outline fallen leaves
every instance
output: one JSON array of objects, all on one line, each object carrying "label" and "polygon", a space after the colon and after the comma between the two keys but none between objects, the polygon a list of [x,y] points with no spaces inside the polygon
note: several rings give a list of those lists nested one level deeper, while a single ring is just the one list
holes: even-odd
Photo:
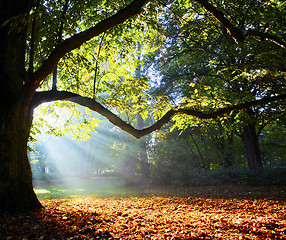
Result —
[{"label": "fallen leaves", "polygon": [[218,199],[204,198],[158,197],[131,197],[129,198],[78,198],[62,200],[46,200],[41,202],[46,208],[36,213],[24,214],[5,214],[0,219],[0,239],[108,239],[226,239],[286,239],[286,206],[285,201],[281,200]]}]

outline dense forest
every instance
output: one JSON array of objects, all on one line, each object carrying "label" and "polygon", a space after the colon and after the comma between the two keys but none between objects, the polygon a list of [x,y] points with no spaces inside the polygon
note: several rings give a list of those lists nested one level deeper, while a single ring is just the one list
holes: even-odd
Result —
[{"label": "dense forest", "polygon": [[[62,169],[71,168],[73,176],[86,177],[105,174],[123,176],[132,184],[172,184],[177,185],[228,183],[255,184],[285,184],[286,148],[286,115],[285,100],[286,96],[285,65],[286,31],[285,11],[286,5],[284,1],[262,1],[242,0],[231,2],[216,0],[149,1],[145,0],[121,1],[72,1],[17,0],[16,3],[0,1],[0,77],[2,86],[0,92],[3,99],[0,106],[1,139],[0,144],[0,211],[13,209],[26,210],[42,208],[33,190],[31,168],[35,178],[58,177],[63,174]],[[51,134],[49,143],[57,152],[53,154],[47,146],[47,134]],[[72,156],[76,152],[81,156],[73,162]],[[65,157],[68,162],[58,165]]]}]

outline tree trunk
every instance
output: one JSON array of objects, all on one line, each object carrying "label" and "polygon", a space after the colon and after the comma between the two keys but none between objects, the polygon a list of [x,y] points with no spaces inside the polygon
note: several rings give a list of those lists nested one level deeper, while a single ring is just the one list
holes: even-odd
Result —
[{"label": "tree trunk", "polygon": [[34,1],[26,0],[17,0],[15,1],[1,1],[0,14],[0,85],[1,83],[0,94],[1,98],[0,105],[0,212],[7,211],[18,211],[39,209],[41,205],[33,191],[31,170],[27,155],[27,145],[32,119],[32,113],[29,109],[29,99],[32,97],[33,91],[28,94],[27,88],[24,84],[28,79],[25,68],[25,52],[27,20],[25,13],[29,12]]},{"label": "tree trunk", "polygon": [[34,192],[32,184],[32,175],[27,153],[27,145],[31,123],[31,119],[28,120],[23,118],[16,112],[11,110],[8,112],[2,109],[0,115],[1,117],[0,122],[1,126],[0,133],[0,153],[1,151],[0,160],[0,212],[7,211],[17,211],[34,210],[40,208],[41,206]]},{"label": "tree trunk", "polygon": [[[145,139],[141,139],[139,143],[139,158],[141,165],[141,170],[142,180],[144,181],[148,179],[149,177],[150,167],[149,167],[147,151],[147,146]],[[139,113],[137,116],[138,125],[138,129],[143,129],[144,125],[144,121],[141,115]]]},{"label": "tree trunk", "polygon": [[227,168],[232,167],[233,163],[233,155],[230,149],[232,148],[233,142],[233,136],[231,133],[231,135],[226,137],[226,140],[227,142],[224,147],[223,162],[223,166]]},{"label": "tree trunk", "polygon": [[256,133],[255,126],[255,124],[247,124],[249,125],[245,126],[242,136],[242,138],[244,142],[246,150],[248,163],[248,167],[253,170],[262,167],[262,162],[259,144],[258,137]]},{"label": "tree trunk", "polygon": [[[147,144],[145,140],[143,139],[142,138],[139,142],[139,160],[141,164],[141,171],[142,181],[144,181],[148,179],[149,177],[150,167],[149,167],[147,151]],[[137,115],[137,128],[140,130],[144,128],[144,120],[139,112]],[[136,78],[141,78],[142,76],[142,70],[140,66],[140,64],[138,64],[135,73]],[[137,48],[138,56],[137,56],[139,61],[141,60],[140,49],[141,51],[142,47],[140,43],[137,43]]]},{"label": "tree trunk", "polygon": [[229,134],[223,135],[223,131],[220,131],[220,134],[224,136],[222,138],[219,137],[215,142],[216,149],[218,150],[218,154],[221,155],[221,162],[223,167],[227,168],[232,167],[233,163],[233,154],[231,150],[233,143],[233,134],[227,135]]}]

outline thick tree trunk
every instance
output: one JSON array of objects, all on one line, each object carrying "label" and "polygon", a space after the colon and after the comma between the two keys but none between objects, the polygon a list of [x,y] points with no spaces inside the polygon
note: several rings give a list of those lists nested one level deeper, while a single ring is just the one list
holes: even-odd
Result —
[{"label": "thick tree trunk", "polygon": [[255,126],[254,124],[247,124],[249,125],[245,126],[242,136],[245,146],[247,155],[248,165],[250,169],[254,170],[259,168],[262,167],[262,162],[259,144],[258,137],[256,133]]},{"label": "thick tree trunk", "polygon": [[17,211],[34,210],[42,207],[33,190],[32,181],[32,175],[30,166],[27,155],[27,145],[31,123],[31,121],[21,117],[16,111],[9,111],[1,109],[0,117],[1,116],[0,122],[1,126],[0,133],[0,206],[0,212],[7,211]]},{"label": "thick tree trunk", "polygon": [[0,80],[1,87],[0,92],[1,99],[0,104],[0,212],[7,211],[15,211],[32,210],[42,207],[33,190],[31,170],[27,155],[27,145],[32,119],[32,114],[28,111],[29,107],[28,94],[27,88],[24,85],[28,78],[25,68],[25,57],[26,29],[27,17],[26,13],[30,11],[33,1],[27,0],[18,0],[14,1],[1,1],[0,6]]}]

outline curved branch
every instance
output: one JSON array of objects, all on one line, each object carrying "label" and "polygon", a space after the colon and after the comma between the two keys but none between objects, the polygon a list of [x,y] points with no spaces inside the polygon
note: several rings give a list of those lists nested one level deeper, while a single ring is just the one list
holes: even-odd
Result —
[{"label": "curved branch", "polygon": [[149,0],[133,0],[130,5],[120,10],[115,14],[108,18],[100,22],[94,26],[84,31],[74,35],[71,37],[63,41],[56,49],[52,51],[49,57],[45,60],[40,68],[31,76],[31,81],[36,89],[41,81],[45,78],[51,73],[58,62],[65,54],[79,47],[84,43],[88,41],[94,37],[99,35],[107,30],[124,22],[128,19],[135,15],[140,13],[144,4]]},{"label": "curved branch", "polygon": [[211,119],[232,112],[230,111],[246,109],[254,106],[261,105],[280,100],[286,99],[286,94],[282,94],[276,96],[270,97],[266,97],[259,100],[255,100],[250,102],[246,102],[241,104],[238,104],[223,108],[220,108],[210,112],[204,112],[196,110],[190,109],[183,109],[185,108],[180,109],[180,108],[175,111],[178,113],[182,113],[190,115],[195,116],[202,119]]},{"label": "curved branch", "polygon": [[99,103],[94,100],[90,98],[84,97],[74,93],[63,91],[47,91],[43,92],[36,92],[32,101],[31,106],[33,109],[45,102],[49,102],[53,101],[62,100],[73,102],[85,107],[87,107],[92,110],[107,118],[110,122],[137,138],[144,136],[152,132],[161,129],[162,125],[170,121],[171,117],[173,116],[175,112],[174,110],[170,110],[158,121],[150,127],[139,130],[136,129],[131,125],[127,123]]},{"label": "curved branch", "polygon": [[146,128],[140,130],[136,129],[131,125],[127,123],[99,103],[93,99],[81,96],[77,94],[65,91],[47,91],[43,92],[36,92],[31,105],[33,109],[45,102],[60,100],[70,101],[95,111],[101,115],[107,118],[110,122],[137,138],[139,138],[159,129],[166,123],[169,122],[172,116],[179,113],[183,113],[189,115],[195,116],[202,119],[208,119],[215,118],[219,116],[224,114],[229,113],[234,110],[239,110],[247,108],[252,106],[264,104],[282,99],[286,99],[286,94],[284,94],[272,97],[267,97],[262,99],[235,105],[229,107],[218,109],[208,113],[196,110],[179,108],[169,110],[162,118],[152,125]]},{"label": "curved branch", "polygon": [[246,37],[249,36],[257,37],[261,39],[267,39],[275,43],[285,49],[286,49],[286,43],[282,38],[266,33],[260,32],[255,30],[251,30],[243,31],[240,29],[234,26],[231,22],[224,14],[224,13],[219,10],[214,6],[207,1],[209,0],[194,0],[198,3],[214,16],[230,33],[237,43],[243,43]]}]

